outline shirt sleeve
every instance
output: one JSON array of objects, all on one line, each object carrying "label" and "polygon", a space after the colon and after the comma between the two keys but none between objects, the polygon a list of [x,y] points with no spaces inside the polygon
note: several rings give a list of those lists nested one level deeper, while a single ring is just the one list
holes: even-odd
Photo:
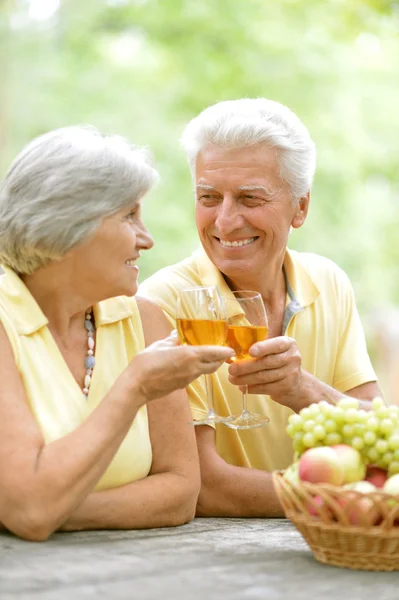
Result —
[{"label": "shirt sleeve", "polygon": [[340,288],[338,301],[341,305],[340,310],[341,317],[340,322],[340,332],[337,357],[335,366],[333,387],[342,392],[346,392],[353,388],[368,382],[376,381],[377,379],[368,354],[364,332],[356,306],[353,289],[347,276],[341,271],[343,277],[340,282]]},{"label": "shirt sleeve", "polygon": [[12,323],[7,314],[7,312],[0,302],[0,322],[4,329],[10,343],[14,356],[17,368],[20,369],[20,343],[19,338]]}]

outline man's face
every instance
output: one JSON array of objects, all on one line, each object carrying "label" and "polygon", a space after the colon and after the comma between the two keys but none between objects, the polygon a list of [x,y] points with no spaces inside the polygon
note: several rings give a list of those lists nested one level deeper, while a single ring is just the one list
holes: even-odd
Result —
[{"label": "man's face", "polygon": [[267,273],[269,267],[273,267],[279,259],[283,260],[290,227],[300,227],[306,218],[308,197],[294,204],[289,186],[280,179],[277,150],[264,145],[260,145],[237,149],[228,149],[210,145],[198,155],[196,166],[196,206],[195,213],[197,227],[202,244],[209,258],[224,275],[238,284],[241,276],[247,283],[249,275],[254,278],[254,282]]}]

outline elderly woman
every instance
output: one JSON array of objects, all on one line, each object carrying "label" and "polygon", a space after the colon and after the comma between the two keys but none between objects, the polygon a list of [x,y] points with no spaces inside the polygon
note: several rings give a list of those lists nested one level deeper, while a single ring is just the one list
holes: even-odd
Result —
[{"label": "elderly woman", "polygon": [[200,485],[197,453],[193,429],[189,427],[190,413],[183,389],[199,375],[215,371],[233,353],[229,348],[180,346],[160,310],[147,300],[136,300],[139,253],[152,247],[152,238],[140,219],[141,199],[158,177],[145,151],[131,146],[119,136],[104,137],[93,128],[73,127],[56,130],[34,140],[23,150],[12,165],[0,190],[0,263],[5,272],[0,282],[0,520],[2,527],[27,540],[45,540],[53,531],[110,528],[142,528],[180,525],[193,517]]}]

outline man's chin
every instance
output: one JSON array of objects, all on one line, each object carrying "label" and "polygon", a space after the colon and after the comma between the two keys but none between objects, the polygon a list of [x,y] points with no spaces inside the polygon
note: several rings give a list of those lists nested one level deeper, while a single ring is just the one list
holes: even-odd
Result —
[{"label": "man's chin", "polygon": [[248,277],[252,270],[252,266],[251,261],[240,260],[236,259],[230,259],[228,260],[224,260],[212,261],[220,272],[226,277],[230,278],[235,277],[239,277],[244,275]]}]

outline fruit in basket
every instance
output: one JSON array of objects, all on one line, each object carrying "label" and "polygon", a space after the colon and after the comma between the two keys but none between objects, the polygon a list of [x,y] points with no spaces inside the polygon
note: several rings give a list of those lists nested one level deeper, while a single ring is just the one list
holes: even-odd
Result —
[{"label": "fruit in basket", "polygon": [[297,414],[290,416],[287,428],[287,432],[293,440],[293,445],[295,453],[299,458],[308,448],[341,445],[350,446],[361,453],[365,464],[370,464],[387,471],[389,476],[399,474],[399,406],[386,406],[381,398],[374,398],[371,411],[360,410],[360,402],[357,398],[344,397],[335,405],[322,401],[304,408]]},{"label": "fruit in basket", "polygon": [[366,467],[359,451],[350,446],[343,444],[332,446],[332,448],[337,454],[344,471],[344,483],[352,483],[364,479],[366,472]]},{"label": "fruit in basket", "polygon": [[306,451],[301,457],[299,461],[299,476],[300,480],[312,483],[327,483],[338,486],[343,484],[344,480],[344,471],[342,467],[337,453],[331,448],[326,446],[312,448]]},{"label": "fruit in basket", "polygon": [[399,496],[399,473],[388,478],[383,487],[383,491],[392,495],[394,495]]},{"label": "fruit in basket", "polygon": [[384,485],[388,478],[388,474],[386,470],[380,468],[372,465],[368,465],[366,472],[365,480],[373,484],[377,488],[383,488]]},{"label": "fruit in basket", "polygon": [[344,486],[345,488],[353,491],[353,493],[348,493],[339,500],[340,507],[345,508],[346,515],[350,524],[355,525],[373,525],[377,522],[379,515],[374,503],[368,494],[377,491],[374,485],[367,481],[360,481]]},{"label": "fruit in basket", "polygon": [[285,470],[284,475],[283,475],[286,480],[292,482],[290,483],[295,484],[299,483],[299,462],[297,461],[292,464]]},{"label": "fruit in basket", "polygon": [[320,517],[321,514],[324,518],[333,519],[333,516],[331,511],[325,503],[324,499],[321,496],[317,495],[312,497],[311,501],[307,505],[308,513],[315,517]]}]

